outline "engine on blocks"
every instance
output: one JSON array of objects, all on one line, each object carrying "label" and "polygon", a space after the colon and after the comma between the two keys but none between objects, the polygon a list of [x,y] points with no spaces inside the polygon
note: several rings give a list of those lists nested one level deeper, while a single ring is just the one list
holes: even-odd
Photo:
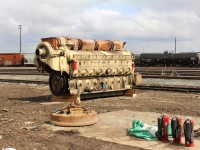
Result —
[{"label": "engine on blocks", "polygon": [[35,53],[35,57],[34,61],[36,66],[39,71],[45,71],[50,73],[49,82],[50,89],[53,95],[59,96],[60,95],[68,95],[70,94],[77,95],[77,99],[80,101],[81,95],[86,95],[99,94],[98,98],[99,97],[106,93],[109,97],[109,92],[114,92],[119,93],[119,91],[124,91],[132,88],[134,84],[134,66],[133,57],[130,51],[124,49],[125,42],[117,41],[103,40],[105,41],[88,40],[78,39],[67,37],[62,37],[58,38],[43,38],[41,43],[39,43],[36,49]]}]

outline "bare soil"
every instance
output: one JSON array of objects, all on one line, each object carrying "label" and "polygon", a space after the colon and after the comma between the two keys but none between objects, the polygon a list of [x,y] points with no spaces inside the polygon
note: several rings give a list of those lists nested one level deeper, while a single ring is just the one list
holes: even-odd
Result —
[{"label": "bare soil", "polygon": [[[73,149],[110,149],[108,150],[134,149],[138,150],[143,148],[129,146],[101,140],[94,138],[90,138],[79,136],[79,133],[73,132],[52,131],[42,127],[42,124],[48,123],[50,111],[62,108],[65,104],[61,103],[50,105],[43,105],[42,103],[51,101],[51,94],[47,85],[26,84],[0,83],[0,148],[11,147],[18,149],[36,149]],[[100,114],[110,112],[121,110],[129,110],[143,112],[152,112],[172,114],[199,117],[200,115],[199,103],[200,99],[200,94],[183,93],[152,91],[141,91],[135,98],[125,97],[118,97],[102,98],[82,101],[82,105],[88,109],[92,109],[96,111]]]}]

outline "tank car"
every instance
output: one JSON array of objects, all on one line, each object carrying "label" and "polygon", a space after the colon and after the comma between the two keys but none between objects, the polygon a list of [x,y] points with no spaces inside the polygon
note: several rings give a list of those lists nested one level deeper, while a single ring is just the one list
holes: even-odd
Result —
[{"label": "tank car", "polygon": [[69,37],[63,37],[57,38],[54,37],[50,38],[43,38],[41,42],[37,46],[35,53],[34,61],[36,66],[39,71],[45,71],[50,73],[49,82],[49,86],[51,91],[53,95],[77,94],[79,96],[85,93],[102,93],[112,91],[121,91],[131,89],[134,83],[134,66],[133,57],[130,51],[124,49],[125,42],[118,41],[102,40],[102,41],[78,39]]},{"label": "tank car", "polygon": [[132,55],[134,58],[134,62],[135,66],[139,66],[140,64],[140,54],[136,53],[132,53]]},{"label": "tank car", "polygon": [[163,63],[163,59],[164,55],[163,53],[141,53],[140,55],[139,62],[140,66],[153,66],[158,65]]},{"label": "tank car", "polygon": [[200,58],[200,53],[196,52],[191,52],[175,53],[171,53],[165,52],[163,53],[142,53],[140,54],[139,63],[136,64],[139,64],[141,66],[158,66],[156,65],[162,66],[166,65],[181,66],[199,66],[200,62],[199,56]]},{"label": "tank car", "polygon": [[199,57],[200,53],[194,52],[186,52],[182,53],[177,53],[173,54],[173,58],[174,64],[182,66],[199,66],[200,62],[200,61]]}]

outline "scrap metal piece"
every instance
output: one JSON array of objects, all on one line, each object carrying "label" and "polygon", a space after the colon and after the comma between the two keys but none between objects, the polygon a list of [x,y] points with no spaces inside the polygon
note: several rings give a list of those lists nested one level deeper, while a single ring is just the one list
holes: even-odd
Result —
[{"label": "scrap metal piece", "polygon": [[98,122],[97,114],[98,113],[93,110],[87,110],[79,106],[70,105],[61,110],[56,111],[51,113],[50,118],[51,123],[58,126],[83,126],[90,125],[94,124]]}]

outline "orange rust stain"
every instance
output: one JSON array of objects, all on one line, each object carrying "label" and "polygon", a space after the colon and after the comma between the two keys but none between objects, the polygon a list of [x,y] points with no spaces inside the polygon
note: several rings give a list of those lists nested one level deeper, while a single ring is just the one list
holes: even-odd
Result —
[{"label": "orange rust stain", "polygon": [[23,66],[24,62],[24,54],[16,53],[0,53],[0,66]]}]

